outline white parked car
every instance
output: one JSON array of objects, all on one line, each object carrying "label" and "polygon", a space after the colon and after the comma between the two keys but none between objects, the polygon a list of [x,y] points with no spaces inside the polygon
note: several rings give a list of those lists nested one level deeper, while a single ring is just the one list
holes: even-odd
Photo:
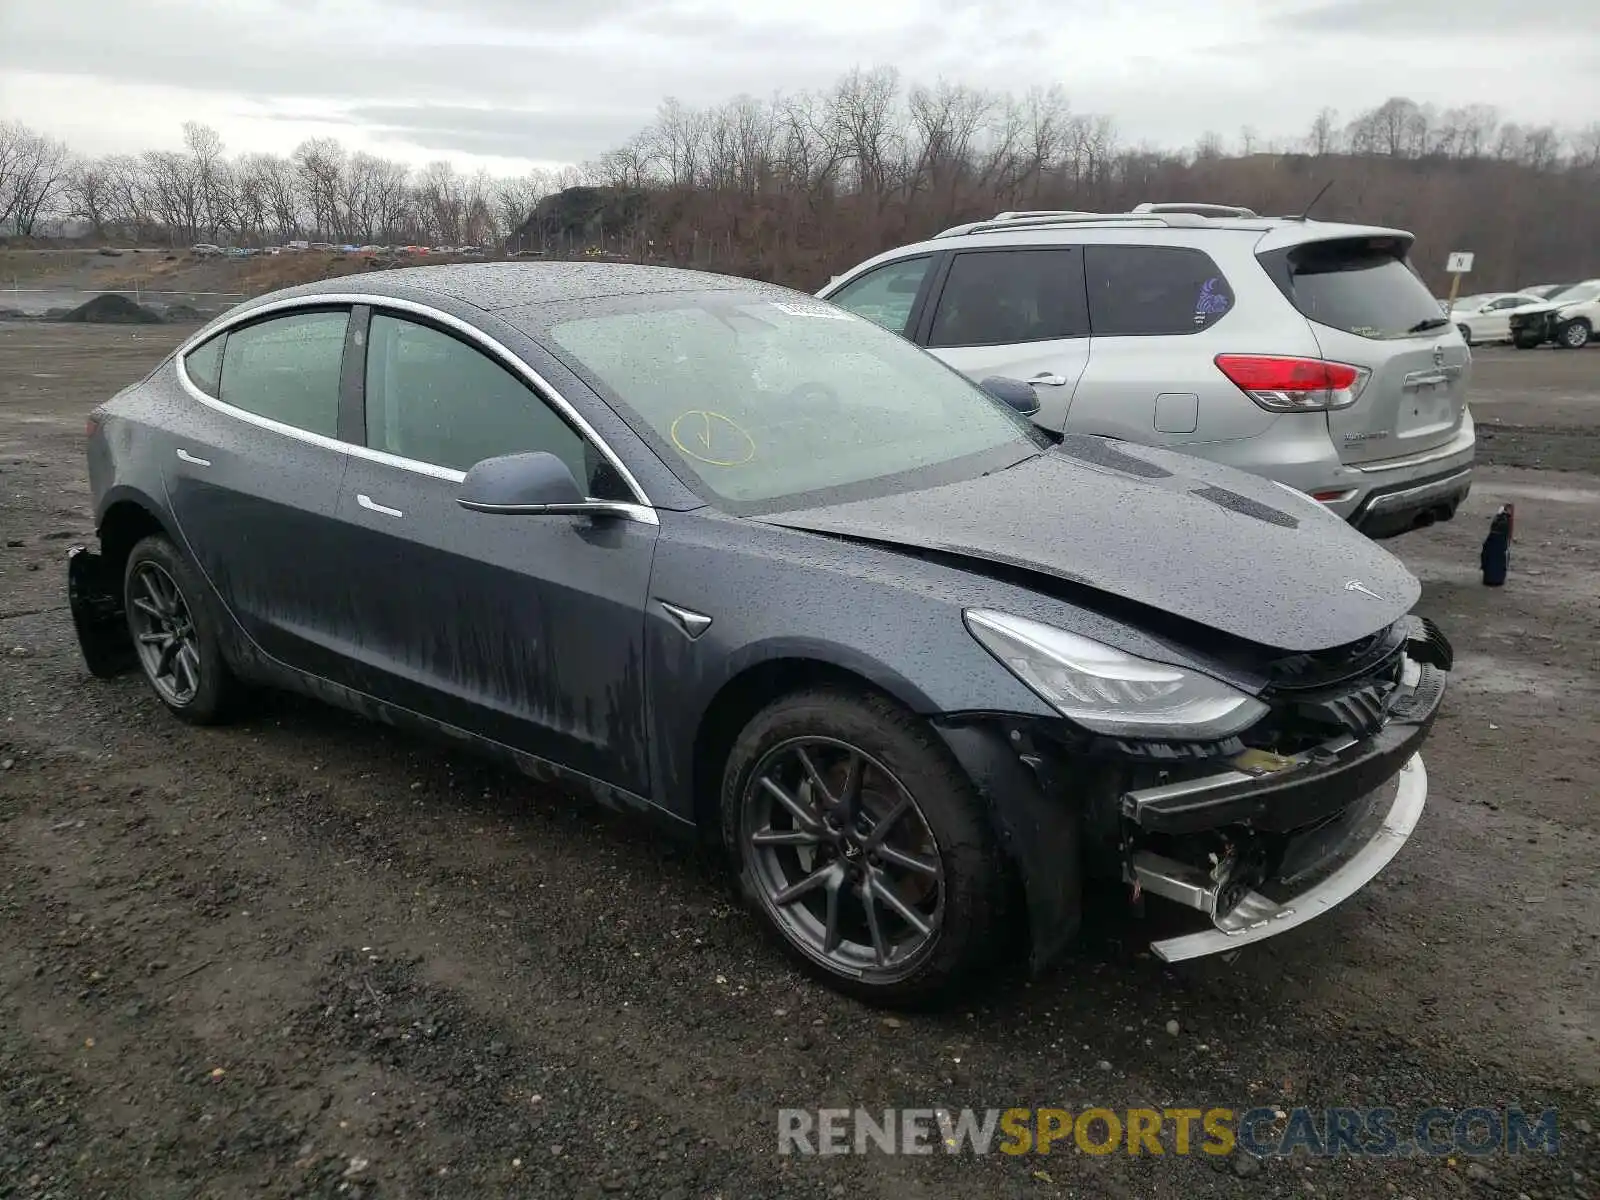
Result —
[{"label": "white parked car", "polygon": [[1511,339],[1509,320],[1511,311],[1520,307],[1541,302],[1541,297],[1530,293],[1486,293],[1459,298],[1450,312],[1452,320],[1468,345],[1486,342],[1503,342]]},{"label": "white parked car", "polygon": [[1548,299],[1514,309],[1509,317],[1511,339],[1518,349],[1530,349],[1547,342],[1554,342],[1558,347],[1576,349],[1589,344],[1600,327],[1600,279],[1592,279],[1574,285]]}]

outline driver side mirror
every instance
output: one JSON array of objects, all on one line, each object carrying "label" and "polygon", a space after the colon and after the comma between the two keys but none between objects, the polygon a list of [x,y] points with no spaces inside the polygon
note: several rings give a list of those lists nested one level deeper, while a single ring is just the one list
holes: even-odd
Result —
[{"label": "driver side mirror", "polygon": [[565,461],[550,452],[538,451],[494,457],[477,462],[466,474],[456,501],[465,509],[490,514],[519,515],[581,515],[595,517],[610,516],[656,523],[654,511],[646,505],[588,498]]},{"label": "driver side mirror", "polygon": [[1040,410],[1040,404],[1035,390],[1032,385],[1019,380],[998,376],[991,376],[980,381],[978,387],[992,397],[1006,404],[1022,416],[1031,417]]}]

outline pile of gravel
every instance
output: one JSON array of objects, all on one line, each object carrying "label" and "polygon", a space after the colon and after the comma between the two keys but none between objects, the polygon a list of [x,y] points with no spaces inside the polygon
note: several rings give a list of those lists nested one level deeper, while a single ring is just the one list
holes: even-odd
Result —
[{"label": "pile of gravel", "polygon": [[122,295],[108,293],[93,297],[83,304],[59,317],[63,322],[122,324],[162,324],[162,316]]}]

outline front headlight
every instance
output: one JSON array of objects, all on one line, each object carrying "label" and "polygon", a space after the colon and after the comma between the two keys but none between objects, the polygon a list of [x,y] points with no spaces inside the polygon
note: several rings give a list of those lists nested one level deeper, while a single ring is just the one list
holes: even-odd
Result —
[{"label": "front headlight", "polygon": [[1182,668],[1146,660],[1042,623],[993,610],[970,610],[963,613],[970,632],[1009,670],[1065,716],[1092,731],[1112,736],[1210,740],[1232,736],[1254,723],[1269,711],[1264,703],[1213,678]]}]

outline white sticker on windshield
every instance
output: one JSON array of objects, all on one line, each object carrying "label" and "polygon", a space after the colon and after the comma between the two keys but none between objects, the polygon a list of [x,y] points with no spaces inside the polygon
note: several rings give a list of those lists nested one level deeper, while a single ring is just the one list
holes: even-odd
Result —
[{"label": "white sticker on windshield", "polygon": [[790,315],[805,317],[812,317],[846,321],[855,320],[853,314],[832,308],[805,306],[784,302],[771,302],[772,306]]}]

